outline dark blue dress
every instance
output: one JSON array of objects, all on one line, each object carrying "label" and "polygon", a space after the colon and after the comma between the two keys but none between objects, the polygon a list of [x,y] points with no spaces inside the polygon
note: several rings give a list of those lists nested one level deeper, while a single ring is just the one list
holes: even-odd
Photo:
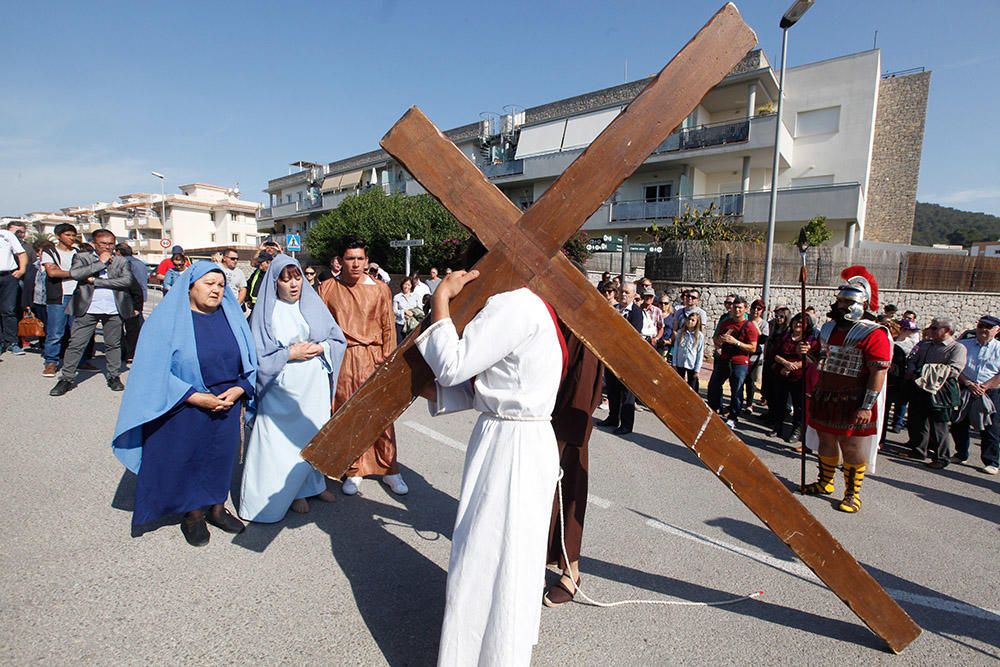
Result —
[{"label": "dark blue dress", "polygon": [[[192,388],[171,411],[143,426],[143,456],[138,475],[132,524],[138,527],[169,515],[181,514],[225,501],[229,495],[232,472],[239,445],[241,412],[239,404],[224,412],[216,413],[187,404],[186,399],[196,391]],[[192,311],[195,338],[202,377],[209,391],[217,395],[234,386],[241,386],[249,398],[254,388],[247,382],[241,360],[239,346],[221,307],[207,315]]]}]

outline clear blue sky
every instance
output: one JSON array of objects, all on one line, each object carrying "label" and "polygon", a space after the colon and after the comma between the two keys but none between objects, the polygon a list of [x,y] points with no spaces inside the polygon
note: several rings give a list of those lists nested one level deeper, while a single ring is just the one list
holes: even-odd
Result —
[{"label": "clear blue sky", "polygon": [[[678,2],[503,2],[491,3],[373,0],[366,2],[3,2],[0,79],[0,215],[112,200],[122,193],[159,190],[149,170],[165,172],[169,189],[194,180],[241,187],[245,198],[262,202],[267,180],[287,173],[287,163],[301,159],[326,162],[376,148],[380,137],[410,105],[417,104],[443,129],[475,121],[481,111],[500,111],[506,103],[527,107],[622,82],[626,59],[630,80],[658,71],[722,3],[718,0]],[[922,66],[933,71],[918,199],[1000,215],[1000,48],[995,34],[1000,22],[1000,1],[820,0],[790,33],[790,66],[871,48],[876,29],[885,71]],[[779,18],[792,0],[747,0],[737,3],[771,61],[777,63],[780,44]]]}]

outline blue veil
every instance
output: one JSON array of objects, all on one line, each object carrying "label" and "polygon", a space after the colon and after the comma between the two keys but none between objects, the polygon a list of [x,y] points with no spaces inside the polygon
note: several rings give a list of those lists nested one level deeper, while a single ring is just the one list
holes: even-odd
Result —
[{"label": "blue veil", "polygon": [[[260,286],[256,303],[250,320],[253,339],[259,360],[255,398],[258,402],[281,372],[288,360],[288,349],[280,344],[274,336],[272,326],[274,309],[277,301],[277,281],[282,271],[289,266],[302,267],[295,259],[280,253],[271,262]],[[328,342],[330,351],[329,367],[332,391],[335,387],[346,346],[346,338],[326,305],[308,282],[303,279],[300,299],[298,303],[300,312],[309,327],[311,342],[319,343]]]},{"label": "blue veil", "polygon": [[[162,416],[174,408],[190,390],[207,391],[201,375],[189,296],[190,285],[212,271],[221,271],[217,264],[203,259],[187,269],[155,308],[143,326],[119,411],[112,444],[115,455],[131,472],[138,473],[141,461],[143,441],[142,426]],[[225,287],[221,306],[239,347],[243,367],[251,384],[255,384],[257,362],[252,336],[242,311],[230,289]]]}]

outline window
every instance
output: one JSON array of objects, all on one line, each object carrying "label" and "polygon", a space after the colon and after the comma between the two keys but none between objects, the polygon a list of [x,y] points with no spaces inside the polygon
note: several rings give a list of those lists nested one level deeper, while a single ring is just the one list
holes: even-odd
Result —
[{"label": "window", "polygon": [[670,199],[672,195],[672,183],[665,183],[661,184],[653,184],[644,186],[644,198],[646,202],[651,202],[662,201]]},{"label": "window", "polygon": [[231,235],[231,242],[236,243],[240,242],[239,241],[239,234],[235,233]]},{"label": "window", "polygon": [[840,106],[798,112],[796,115],[795,138],[802,137],[835,133],[839,131]]},{"label": "window", "polygon": [[210,241],[213,243],[217,242],[216,241],[216,235],[215,233],[211,233],[210,236]]},{"label": "window", "polygon": [[238,213],[234,211],[233,211],[231,212],[230,213],[230,220],[233,222],[238,222]]},{"label": "window", "polygon": [[290,203],[292,202],[292,198],[291,194],[287,194],[286,197],[286,203]]}]

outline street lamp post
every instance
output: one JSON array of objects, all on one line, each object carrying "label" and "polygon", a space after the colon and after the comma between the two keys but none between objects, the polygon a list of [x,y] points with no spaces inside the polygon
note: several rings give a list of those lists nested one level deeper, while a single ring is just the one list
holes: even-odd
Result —
[{"label": "street lamp post", "polygon": [[780,22],[782,33],[781,59],[778,96],[776,112],[775,133],[771,179],[764,277],[762,293],[762,299],[767,306],[771,306],[769,296],[771,280],[771,271],[776,213],[777,193],[777,179],[779,163],[779,148],[785,76],[787,37],[788,31],[803,15],[814,4],[815,0],[796,0],[783,16]]},{"label": "street lamp post", "polygon": [[158,172],[152,170],[151,174],[160,180],[161,188],[161,218],[160,222],[162,230],[166,232],[165,207],[165,201],[164,188],[165,176]]}]

